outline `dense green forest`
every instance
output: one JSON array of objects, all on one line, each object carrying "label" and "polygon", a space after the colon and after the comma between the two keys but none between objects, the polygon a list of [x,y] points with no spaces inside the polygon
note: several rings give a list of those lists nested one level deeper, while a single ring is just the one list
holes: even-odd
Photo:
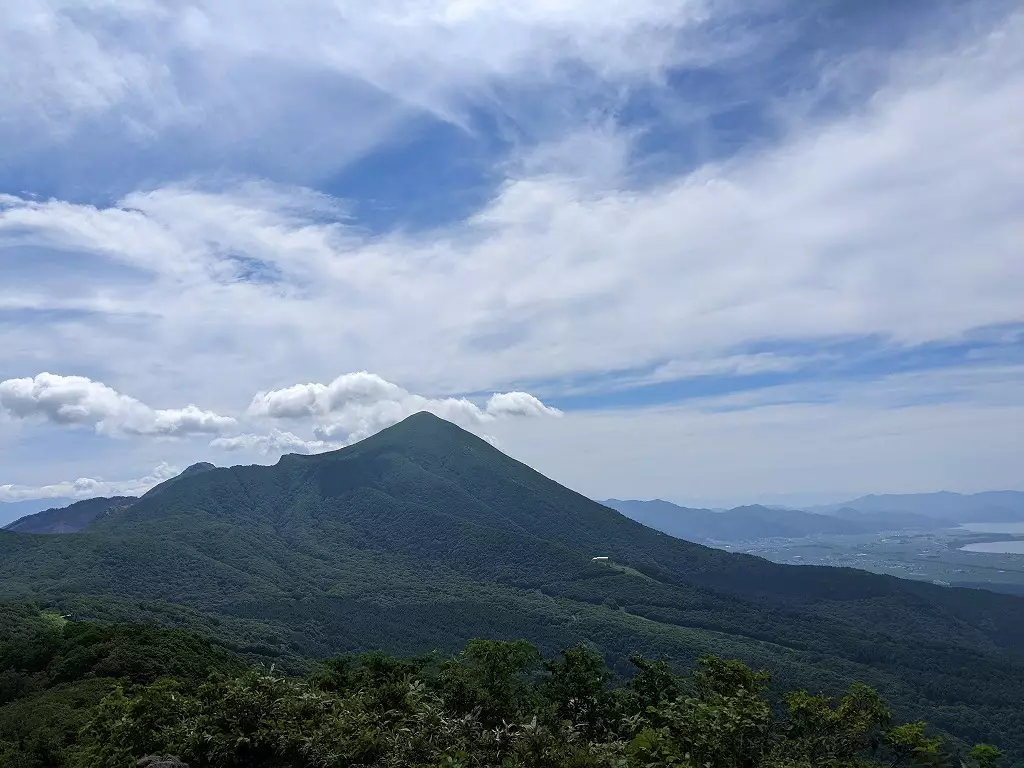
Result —
[{"label": "dense green forest", "polygon": [[76,502],[67,506],[49,509],[23,517],[4,527],[4,530],[21,533],[35,533],[58,534],[77,532],[83,529],[101,515],[112,509],[135,502],[135,497],[99,497]]},{"label": "dense green forest", "polygon": [[856,682],[837,700],[799,690],[770,696],[768,675],[736,661],[705,656],[689,674],[678,674],[668,663],[632,656],[630,680],[617,680],[601,653],[581,644],[546,660],[528,641],[473,640],[454,658],[431,654],[401,660],[378,652],[336,657],[320,662],[308,675],[287,677],[266,666],[247,667],[234,655],[189,631],[72,622],[25,605],[1,605],[0,616],[0,763],[7,768],[129,768],[147,756],[176,756],[197,768],[341,768],[347,766],[578,766],[688,766],[708,768],[751,766],[964,766],[990,768],[1002,761],[998,749],[984,744],[971,747],[938,736],[922,722],[896,723],[885,701],[872,688]]},{"label": "dense green forest", "polygon": [[900,720],[925,720],[965,742],[998,743],[1012,760],[1024,759],[1024,600],[982,591],[944,588],[845,569],[779,566],[758,558],[721,552],[660,534],[561,486],[447,422],[422,413],[347,449],[316,456],[286,456],[274,467],[235,467],[191,473],[97,519],[82,533],[52,536],[0,532],[0,599],[34,602],[78,620],[147,624],[196,630],[251,663],[267,663],[288,674],[309,674],[314,659],[379,650],[399,658],[427,652],[456,653],[474,638],[526,639],[548,658],[584,642],[599,651],[617,677],[630,677],[634,652],[690,668],[704,655],[741,659],[752,667],[772,669],[772,695],[802,688],[838,697],[856,680],[881,691]]}]

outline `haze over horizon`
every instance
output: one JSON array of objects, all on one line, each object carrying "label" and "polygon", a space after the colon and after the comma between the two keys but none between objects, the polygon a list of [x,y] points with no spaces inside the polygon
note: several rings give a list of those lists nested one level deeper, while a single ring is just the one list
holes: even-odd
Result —
[{"label": "haze over horizon", "polygon": [[0,28],[0,350],[0,500],[139,493],[195,462],[272,463],[283,453],[324,451],[355,442],[419,410],[428,410],[489,439],[508,454],[591,498],[662,498],[694,507],[756,502],[804,505],[878,493],[1020,489],[1024,448],[1024,11],[1005,0],[819,5],[773,0],[754,11],[727,0],[486,3],[455,1],[356,3],[99,3],[77,8],[30,0],[5,10]]},{"label": "haze over horizon", "polygon": [[[124,494],[141,496],[157,485],[201,466],[214,467],[244,466],[233,464],[216,465],[209,462],[196,462],[183,469],[166,464],[161,465],[149,476],[124,482],[98,480],[85,478],[78,481],[45,488],[35,489],[37,494],[16,499],[0,499],[0,526],[13,521],[16,517],[4,516],[4,505],[13,510],[23,505],[52,499],[56,506],[64,506],[74,502],[106,495]],[[649,496],[636,498],[636,500],[665,501],[683,508],[730,509],[754,505],[776,506],[797,509],[831,505],[884,494],[864,493],[851,493],[841,496],[826,496],[795,492],[772,497],[723,501],[719,499],[704,500],[687,497],[675,499]],[[970,496],[940,489],[936,491],[923,491],[905,494],[911,497],[948,494]],[[611,496],[602,498],[590,497],[599,502],[625,500]],[[1016,489],[987,489],[996,492],[1024,493]],[[497,441],[485,436],[492,445]],[[36,508],[40,510],[48,508],[40,505]],[[60,496],[61,491],[67,495]]]}]

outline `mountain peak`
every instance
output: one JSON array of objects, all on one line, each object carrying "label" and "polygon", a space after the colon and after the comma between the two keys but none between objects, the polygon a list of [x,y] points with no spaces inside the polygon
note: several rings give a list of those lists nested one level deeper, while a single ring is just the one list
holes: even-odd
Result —
[{"label": "mountain peak", "polygon": [[417,412],[394,424],[385,431],[401,433],[406,432],[423,432],[427,431],[436,432],[445,432],[449,434],[460,434],[470,435],[471,433],[456,424],[426,410]]},{"label": "mountain peak", "polygon": [[135,501],[135,497],[126,496],[98,497],[77,501],[66,507],[53,508],[23,517],[7,526],[2,530],[18,533],[47,534],[62,534],[80,532],[96,519],[116,508],[128,505]]},{"label": "mountain peak", "polygon": [[218,469],[216,466],[208,462],[198,462],[189,466],[179,474],[160,483],[152,488],[141,497],[146,498],[162,492],[169,486],[180,480],[181,478],[198,475]]},{"label": "mountain peak", "polygon": [[178,477],[186,476],[200,473],[216,469],[216,465],[208,462],[198,462],[189,466],[178,475]]},{"label": "mountain peak", "polygon": [[385,446],[403,445],[410,448],[419,445],[431,445],[436,446],[440,443],[451,445],[453,443],[472,444],[479,443],[490,446],[476,435],[452,422],[427,411],[419,411],[344,450],[350,452]]},{"label": "mountain peak", "polygon": [[427,410],[421,410],[407,417],[398,423],[438,423],[440,422],[451,423]]}]

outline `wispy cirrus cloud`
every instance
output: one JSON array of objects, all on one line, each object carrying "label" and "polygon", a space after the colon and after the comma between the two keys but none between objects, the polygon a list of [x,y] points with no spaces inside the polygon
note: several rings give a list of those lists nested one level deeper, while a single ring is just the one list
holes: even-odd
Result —
[{"label": "wispy cirrus cloud", "polygon": [[[671,7],[652,0],[623,4],[617,0],[503,3],[442,0],[384,2],[368,7],[361,3],[306,0],[285,9],[271,2],[199,2],[184,6],[170,2],[100,3],[77,9],[31,0],[11,9],[3,28],[7,41],[23,53],[4,82],[8,108],[27,117],[87,116],[135,102],[162,120],[203,117],[187,103],[213,86],[227,90],[229,83],[214,84],[214,75],[238,76],[232,67],[266,60],[284,68],[298,68],[351,77],[415,105],[449,114],[463,91],[517,76],[541,80],[554,76],[562,62],[575,61],[609,78],[658,75],[668,65],[685,61],[708,61],[723,52],[704,46],[692,50],[678,45],[677,34],[706,22],[717,9],[709,0],[693,0]],[[45,68],[45,52],[73,66]],[[221,63],[219,73],[203,71],[198,62]]]},{"label": "wispy cirrus cloud", "polygon": [[[577,84],[588,81],[587,93],[607,91],[607,98],[629,82],[658,80],[672,64],[729,57],[736,42],[721,42],[708,23],[722,14],[710,0],[690,0],[672,5],[646,0],[623,5],[617,0],[504,3],[440,0],[367,3],[306,0],[284,7],[272,2],[165,2],[62,4],[28,0],[11,7],[0,26],[0,48],[9,53],[0,82],[0,158],[52,189],[67,189],[87,195],[128,188],[147,178],[212,171],[266,175],[282,181],[307,183],[328,178],[382,144],[403,139],[409,126],[427,118],[472,135],[480,130],[474,114],[483,105],[498,119],[540,132],[575,119],[559,110],[536,110],[536,89],[561,88],[565,105]],[[582,94],[573,114],[586,113],[589,97]],[[48,158],[62,161],[59,174],[45,169]],[[136,162],[113,165],[114,159],[129,156]],[[682,45],[690,34],[702,44]],[[90,175],[99,172],[106,178],[99,185]]]}]

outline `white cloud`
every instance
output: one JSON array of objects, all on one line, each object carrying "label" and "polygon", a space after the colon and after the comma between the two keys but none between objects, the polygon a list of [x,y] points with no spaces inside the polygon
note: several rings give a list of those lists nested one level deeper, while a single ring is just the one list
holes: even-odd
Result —
[{"label": "white cloud", "polygon": [[[344,442],[372,432],[426,405],[460,424],[517,430],[471,401],[410,394],[505,390],[543,381],[545,398],[567,380],[600,381],[608,371],[649,371],[631,382],[797,367],[808,359],[746,353],[764,343],[797,341],[813,361],[815,342],[872,335],[892,347],[955,339],[977,328],[1022,321],[1024,176],[1024,18],[1019,13],[982,40],[925,57],[913,50],[888,63],[889,81],[854,112],[810,120],[800,111],[780,139],[648,187],[634,184],[635,136],[571,108],[548,142],[503,165],[511,174],[493,198],[468,220],[426,231],[367,234],[349,219],[345,204],[303,188],[261,183],[227,186],[202,179],[139,190],[103,207],[10,194],[0,199],[1,311],[16,322],[0,325],[4,375],[23,370],[87,370],[148,402],[195,401],[212,408],[158,411],[93,381],[76,402],[36,402],[18,389],[11,402],[38,417],[122,433],[171,434],[206,430],[226,435],[215,420],[263,389],[249,418],[310,419],[314,441]],[[566,58],[590,63],[608,88],[659,74],[672,57],[660,44],[688,29],[704,7],[657,2],[404,3],[273,6],[195,3],[191,9],[148,1],[91,3],[89,13],[71,14],[31,1],[4,17],[1,46],[20,37],[33,52],[0,74],[0,106],[13,124],[70,130],[103,114],[141,136],[193,123],[221,136],[210,151],[237,146],[267,148],[261,138],[279,133],[261,117],[286,114],[315,130],[298,165],[333,154],[337,134],[355,146],[388,133],[391,107],[353,108],[380,120],[309,120],[308,104],[351,106],[352,89],[337,100],[314,98],[322,89],[293,89],[298,71],[331,74],[394,102],[460,123],[464,96],[516,78],[541,82],[564,77]],[[295,380],[321,382],[354,367],[377,371],[381,378],[277,388]],[[234,439],[274,451],[261,426],[243,424]],[[164,64],[169,49],[190,56],[197,82]],[[664,439],[654,418],[639,421],[631,442]],[[111,47],[104,31],[112,20],[133,34]],[[292,92],[304,110],[280,109]],[[721,55],[699,45],[682,56]],[[281,80],[265,79],[280,62]],[[28,142],[6,141],[21,153]]]},{"label": "white cloud", "polygon": [[[534,396],[524,392],[494,393],[483,408],[464,398],[432,398],[414,394],[380,376],[363,371],[341,375],[328,384],[308,383],[260,393],[254,397],[248,411],[250,416],[283,419],[316,418],[314,434],[318,440],[347,445],[369,436],[417,412],[428,411],[468,429],[477,430],[499,418],[521,416],[561,416],[560,410],[545,405]],[[224,441],[214,441],[221,448],[228,444]]]},{"label": "white cloud", "polygon": [[[58,4],[42,0],[23,0],[7,9],[0,23],[0,49],[8,53],[0,78],[1,136],[7,139],[0,156],[17,146],[22,155],[71,140],[104,141],[96,136],[116,137],[122,144],[148,147],[166,136],[176,139],[179,159],[204,150],[211,166],[241,155],[294,175],[318,174],[338,166],[392,135],[399,124],[423,112],[460,125],[468,124],[469,102],[500,102],[503,89],[568,83],[580,68],[609,83],[658,78],[668,65],[729,56],[737,43],[720,44],[704,33],[698,46],[688,39],[713,14],[708,0],[668,4],[654,0],[569,0],[508,3],[455,0],[386,0],[370,4],[353,0],[304,0],[283,6],[269,0],[200,0],[186,4],[163,0]],[[319,126],[341,123],[345,128],[324,133]],[[507,112],[515,109],[514,100],[502,106]]]},{"label": "white cloud", "polygon": [[[174,185],[127,196],[118,206],[102,209],[62,202],[9,198],[0,218],[0,239],[58,250],[83,273],[80,280],[49,282],[29,268],[0,289],[0,306],[11,311],[58,311],[145,321],[145,336],[121,325],[101,338],[116,360],[137,360],[154,343],[174,360],[208,354],[226,374],[217,389],[236,399],[244,386],[266,387],[296,369],[322,379],[344,359],[423,391],[479,391],[517,381],[533,381],[663,364],[684,372],[696,361],[710,367],[752,342],[871,335],[911,344],[956,337],[974,328],[1021,320],[1024,226],[1016,212],[1024,201],[1024,135],[1015,128],[1024,122],[1024,17],[1016,17],[991,38],[939,58],[896,66],[892,82],[856,115],[798,126],[783,143],[640,191],[567,174],[511,178],[487,207],[467,221],[438,231],[369,236],[352,227],[333,201],[306,191],[262,184],[217,191]],[[98,343],[65,328],[37,340],[57,358],[74,358]],[[298,386],[291,407],[308,411],[319,395]],[[244,278],[254,266],[273,278],[255,281]],[[118,376],[146,376],[123,364]],[[219,347],[206,353],[201,344],[213,336]],[[148,379],[141,388],[167,386]]]},{"label": "white cloud", "polygon": [[0,417],[19,420],[42,419],[61,426],[89,426],[102,435],[179,437],[198,434],[217,435],[208,445],[216,450],[277,455],[285,453],[320,453],[356,442],[419,411],[426,410],[473,430],[501,418],[521,416],[558,416],[562,414],[526,392],[494,393],[483,409],[464,398],[430,398],[414,394],[372,373],[358,372],[337,377],[329,384],[305,384],[255,394],[247,411],[248,420],[317,418],[312,440],[275,428],[265,435],[252,432],[230,435],[237,427],[238,420],[189,405],[178,409],[155,409],[104,384],[81,376],[64,376],[42,373],[33,378],[11,379],[0,382]]},{"label": "white cloud", "polygon": [[486,415],[498,418],[506,416],[561,416],[562,412],[557,409],[544,405],[537,397],[525,392],[494,393],[488,400],[485,411]]},{"label": "white cloud", "polygon": [[85,477],[41,486],[31,486],[7,484],[0,486],[0,501],[16,501],[29,499],[70,498],[80,499],[101,496],[138,496],[158,484],[179,474],[180,469],[161,462],[149,475],[140,478],[117,481],[110,481]]},{"label": "white cloud", "polygon": [[209,445],[214,449],[231,452],[242,451],[259,453],[265,455],[277,455],[290,453],[311,454],[320,453],[342,447],[341,445],[319,440],[305,440],[290,432],[274,429],[267,435],[261,435],[248,433],[235,436],[214,438]]},{"label": "white cloud", "polygon": [[32,378],[0,380],[0,408],[18,419],[41,418],[55,424],[71,426],[93,426],[98,433],[176,437],[194,434],[217,434],[235,426],[235,419],[202,410],[194,405],[176,409],[154,409],[135,399],[122,394],[102,383],[78,376],[63,376],[43,372]]},{"label": "white cloud", "polygon": [[891,376],[877,381],[786,386],[760,392],[692,400],[677,405],[567,413],[565,418],[529,424],[507,420],[491,427],[507,453],[591,498],[664,498],[693,506],[729,506],[758,502],[807,504],[848,499],[869,492],[913,493],[946,490],[968,493],[1021,486],[1019,460],[1024,448],[1024,365],[956,372],[936,371]]},{"label": "white cloud", "polygon": [[326,410],[324,401],[327,390],[326,385],[309,383],[296,385],[274,391],[257,393],[248,409],[249,415],[275,418],[298,418],[309,417]]}]

